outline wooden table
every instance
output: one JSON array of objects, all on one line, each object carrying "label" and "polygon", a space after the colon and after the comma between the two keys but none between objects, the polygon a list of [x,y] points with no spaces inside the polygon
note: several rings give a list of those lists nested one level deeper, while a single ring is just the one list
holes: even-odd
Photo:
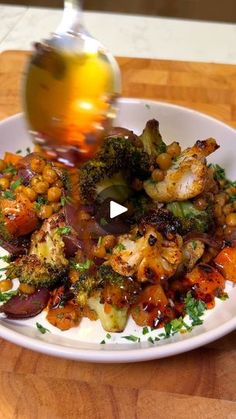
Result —
[{"label": "wooden table", "polygon": [[[0,418],[38,418],[42,419],[67,418],[103,418],[142,419],[146,418],[171,419],[211,419],[236,419],[236,331],[213,343],[182,355],[144,363],[111,365],[83,363],[54,358],[27,350],[0,339]],[[128,96],[149,98],[173,102],[199,110],[214,116],[236,127],[236,67],[228,65],[120,58],[119,62],[123,73],[123,95]],[[0,55],[0,118],[4,118],[21,110],[19,98],[19,83],[26,56],[25,52],[6,52]]]}]

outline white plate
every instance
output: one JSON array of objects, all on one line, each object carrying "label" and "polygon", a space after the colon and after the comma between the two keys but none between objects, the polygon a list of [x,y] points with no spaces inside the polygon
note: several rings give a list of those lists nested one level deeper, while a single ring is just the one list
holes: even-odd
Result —
[{"label": "white plate", "polygon": [[[24,347],[51,355],[77,360],[97,362],[135,362],[165,357],[191,350],[223,336],[236,328],[236,289],[231,283],[227,283],[226,288],[230,298],[224,302],[217,300],[215,308],[206,312],[203,325],[195,327],[191,333],[178,334],[171,338],[162,340],[153,344],[147,341],[150,335],[142,335],[142,329],[137,326],[130,320],[123,334],[113,334],[111,339],[105,339],[107,343],[103,345],[99,343],[107,336],[99,322],[92,322],[87,319],[83,319],[80,325],[65,332],[60,331],[45,321],[45,313],[41,313],[37,318],[18,321],[12,321],[1,318],[0,323],[0,333],[1,337]],[[227,175],[232,179],[236,179],[235,153],[236,143],[236,133],[234,129],[206,115],[178,106],[146,100],[130,99],[123,98],[120,102],[120,110],[116,124],[125,127],[132,129],[137,133],[141,132],[147,120],[154,117],[160,121],[160,126],[164,139],[170,142],[177,140],[181,142],[182,147],[191,146],[196,140],[200,140],[214,136],[222,147],[208,160],[220,164],[227,169]],[[0,123],[0,155],[7,151],[24,150],[31,145],[22,115],[16,115]],[[131,334],[141,337],[141,343],[135,343],[125,340],[122,336]],[[36,320],[52,331],[43,335],[36,329]],[[150,336],[155,336],[161,331],[154,331]]]}]

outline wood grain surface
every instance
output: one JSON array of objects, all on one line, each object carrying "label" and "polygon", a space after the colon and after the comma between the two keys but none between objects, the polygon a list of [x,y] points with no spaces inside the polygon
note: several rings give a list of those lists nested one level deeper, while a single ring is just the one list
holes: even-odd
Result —
[{"label": "wood grain surface", "polygon": [[[60,418],[88,418],[147,419],[151,418],[166,419],[236,419],[236,331],[223,338],[202,348],[174,357],[144,363],[108,365],[76,362],[47,356],[24,349],[0,339],[0,419],[17,418],[49,419]],[[199,110],[216,117],[236,127],[236,66],[226,65],[120,58],[119,62],[121,66],[123,77],[123,96],[142,97],[173,102]],[[13,51],[0,54],[0,119],[21,111],[21,106],[19,96],[23,70],[26,59],[26,53]]]}]

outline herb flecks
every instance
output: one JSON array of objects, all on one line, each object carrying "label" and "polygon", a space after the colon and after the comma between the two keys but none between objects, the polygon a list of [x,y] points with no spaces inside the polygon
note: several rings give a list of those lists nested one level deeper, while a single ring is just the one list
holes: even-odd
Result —
[{"label": "herb flecks", "polygon": [[13,191],[15,191],[17,187],[21,185],[23,183],[23,179],[21,178],[19,178],[11,184],[10,189]]},{"label": "herb flecks", "polygon": [[4,191],[3,194],[4,198],[11,200],[15,200],[16,197],[14,193],[12,192],[14,191],[8,190]]},{"label": "herb flecks", "polygon": [[93,261],[88,259],[84,262],[77,262],[71,261],[71,265],[73,269],[78,270],[80,272],[84,272],[86,271],[92,266],[93,262]]},{"label": "herb flecks", "polygon": [[204,322],[201,318],[204,313],[206,309],[206,305],[202,300],[198,300],[193,297],[191,293],[192,292],[188,292],[184,301],[185,305],[185,310],[189,317],[191,321],[191,325],[193,326],[200,325]]},{"label": "herb flecks", "polygon": [[126,248],[122,243],[118,243],[114,248],[114,250],[118,251],[119,252],[126,250]]},{"label": "herb flecks", "polygon": [[6,167],[2,172],[5,174],[10,174],[14,175],[18,172],[17,171],[13,164],[12,163],[8,163]]},{"label": "herb flecks", "polygon": [[67,235],[71,233],[71,228],[70,226],[66,226],[64,227],[60,227],[57,229],[57,233],[60,235]]},{"label": "herb flecks", "polygon": [[17,294],[17,291],[10,291],[6,292],[0,292],[0,302],[6,302],[11,299],[11,298]]},{"label": "herb flecks", "polygon": [[37,329],[39,330],[41,334],[44,334],[48,332],[50,333],[50,330],[41,325],[40,323],[36,322]]},{"label": "herb flecks", "polygon": [[122,338],[133,342],[140,342],[140,337],[133,335],[129,335],[127,336],[122,336]]}]

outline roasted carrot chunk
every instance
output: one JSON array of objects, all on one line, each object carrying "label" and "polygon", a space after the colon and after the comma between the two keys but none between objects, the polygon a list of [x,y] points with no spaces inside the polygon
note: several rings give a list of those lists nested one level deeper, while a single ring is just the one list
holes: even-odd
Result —
[{"label": "roasted carrot chunk", "polygon": [[214,261],[218,268],[220,269],[227,280],[231,281],[236,283],[236,247],[226,247],[215,257]]},{"label": "roasted carrot chunk", "polygon": [[22,156],[8,152],[6,152],[4,156],[4,159],[5,163],[15,165],[22,159]]},{"label": "roasted carrot chunk", "polygon": [[26,235],[32,232],[37,228],[38,220],[36,212],[34,209],[33,205],[27,197],[22,195],[17,195],[16,199],[10,200],[12,199],[0,198],[0,237],[7,240],[9,239]]},{"label": "roasted carrot chunk", "polygon": [[209,265],[203,263],[196,266],[191,272],[187,273],[186,278],[191,284],[197,286],[197,294],[206,295],[217,296],[221,294],[224,288],[225,280],[222,274],[215,268]]}]

